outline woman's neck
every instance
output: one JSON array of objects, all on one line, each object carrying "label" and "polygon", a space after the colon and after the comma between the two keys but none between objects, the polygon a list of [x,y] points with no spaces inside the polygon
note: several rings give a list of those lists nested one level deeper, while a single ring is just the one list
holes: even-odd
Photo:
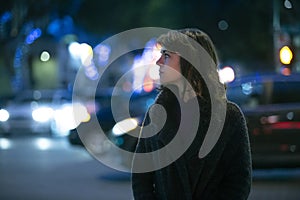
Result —
[{"label": "woman's neck", "polygon": [[191,85],[190,85],[185,79],[181,78],[169,83],[163,86],[168,87],[168,85],[172,86],[172,85],[177,87],[178,89],[178,93],[180,98],[185,102],[189,101],[190,99],[195,97],[197,96]]}]

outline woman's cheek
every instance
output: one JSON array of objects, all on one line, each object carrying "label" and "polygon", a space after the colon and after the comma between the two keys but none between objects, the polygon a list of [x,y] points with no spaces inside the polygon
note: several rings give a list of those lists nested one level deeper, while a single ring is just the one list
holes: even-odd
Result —
[{"label": "woman's cheek", "polygon": [[164,73],[163,72],[160,76],[160,80],[161,84],[170,83],[170,82],[174,82],[181,78],[181,73],[174,69],[170,67],[167,67],[167,68]]}]

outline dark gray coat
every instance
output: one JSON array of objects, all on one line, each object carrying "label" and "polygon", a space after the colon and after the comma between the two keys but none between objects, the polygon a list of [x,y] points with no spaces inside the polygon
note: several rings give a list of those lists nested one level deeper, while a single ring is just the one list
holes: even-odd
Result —
[{"label": "dark gray coat", "polygon": [[[245,119],[240,109],[234,104],[230,102],[227,103],[227,112],[224,127],[220,137],[213,150],[205,157],[199,160],[198,153],[210,121],[210,104],[199,97],[200,111],[200,119],[198,131],[196,137],[191,145],[188,149],[181,157],[171,164],[159,170],[146,173],[132,173],[132,187],[135,200],[145,200],[158,199],[169,200],[178,199],[182,200],[199,199],[204,200],[225,199],[232,200],[247,199],[250,192],[252,170],[250,148],[248,134]],[[161,94],[155,103],[162,104],[165,108],[168,115],[165,125],[161,131],[155,136],[145,139],[139,139],[136,152],[151,152],[160,148],[167,144],[172,138],[170,135],[170,130],[176,130],[180,121],[180,111],[178,102],[174,95],[168,93],[170,92],[165,90],[166,94]],[[164,95],[169,97],[165,99]]]}]

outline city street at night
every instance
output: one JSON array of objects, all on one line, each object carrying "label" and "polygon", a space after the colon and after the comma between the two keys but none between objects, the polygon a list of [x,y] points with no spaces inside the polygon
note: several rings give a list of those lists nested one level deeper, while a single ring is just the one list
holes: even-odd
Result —
[{"label": "city street at night", "polygon": [[[14,135],[6,138],[0,137],[0,172],[0,189],[1,187],[0,199],[6,200],[10,199],[21,200],[49,199],[66,200],[70,199],[83,200],[105,199],[106,200],[123,200],[132,199],[131,188],[130,175],[125,173],[116,171],[104,165],[95,159],[83,148],[79,146],[71,146],[66,138],[52,138],[33,135],[19,136],[21,135]],[[272,169],[268,170],[254,170],[254,178],[252,190],[249,199],[252,200],[269,199],[284,200],[293,200],[299,199],[300,195],[299,187],[300,181],[300,169]]]},{"label": "city street at night", "polygon": [[[66,1],[43,0],[38,1],[0,0],[0,200],[75,200],[194,199],[300,200],[300,0],[247,0],[179,1],[167,0],[133,1],[65,0]],[[131,177],[131,172],[143,174]]]}]

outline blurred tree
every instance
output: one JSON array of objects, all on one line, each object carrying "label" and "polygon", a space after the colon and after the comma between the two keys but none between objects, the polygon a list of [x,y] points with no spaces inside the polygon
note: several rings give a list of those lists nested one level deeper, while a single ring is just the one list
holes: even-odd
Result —
[{"label": "blurred tree", "polygon": [[[0,21],[0,43],[4,44],[22,36],[25,25],[31,23],[42,29],[47,27],[52,20],[57,19],[61,19],[65,16],[70,16],[74,21],[75,26],[89,33],[95,34],[99,36],[99,43],[102,39],[126,30],[139,27],[152,26],[175,29],[187,27],[197,27],[209,33],[214,41],[219,52],[221,61],[237,61],[245,63],[254,70],[259,69],[263,66],[267,69],[273,70],[273,45],[272,12],[273,0],[262,1],[258,0],[212,0],[208,1],[202,0],[130,0],[123,1],[113,0],[106,1],[92,0],[43,0],[39,1],[31,0],[14,0],[8,1],[4,0],[0,0],[1,5],[0,12],[0,18],[9,19]],[[292,1],[293,8],[288,9],[283,6],[283,0],[280,0],[280,12],[282,15],[282,23],[293,26],[295,23],[299,24],[300,11],[300,3],[297,1]],[[5,18],[5,11],[11,14],[9,18]]]}]

